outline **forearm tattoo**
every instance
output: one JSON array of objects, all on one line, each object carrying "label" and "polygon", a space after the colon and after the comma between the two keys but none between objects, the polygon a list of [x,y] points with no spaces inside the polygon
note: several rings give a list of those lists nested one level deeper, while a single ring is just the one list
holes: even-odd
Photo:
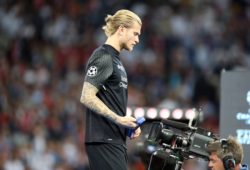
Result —
[{"label": "forearm tattoo", "polygon": [[92,110],[99,114],[112,120],[115,122],[117,121],[118,116],[105,105],[96,95],[98,91],[98,89],[94,86],[91,84],[85,81],[83,87],[80,101],[87,107]]}]

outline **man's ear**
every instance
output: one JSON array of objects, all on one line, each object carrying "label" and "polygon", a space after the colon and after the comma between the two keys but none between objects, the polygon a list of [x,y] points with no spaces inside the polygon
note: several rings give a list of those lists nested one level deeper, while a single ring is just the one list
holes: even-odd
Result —
[{"label": "man's ear", "polygon": [[117,32],[119,36],[123,35],[124,31],[125,31],[125,27],[121,25],[120,25],[117,30]]}]

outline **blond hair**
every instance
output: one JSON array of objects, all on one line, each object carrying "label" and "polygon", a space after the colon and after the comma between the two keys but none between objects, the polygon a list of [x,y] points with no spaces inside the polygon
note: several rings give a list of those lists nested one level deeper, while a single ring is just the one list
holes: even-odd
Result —
[{"label": "blond hair", "polygon": [[105,25],[101,28],[103,29],[105,33],[108,37],[112,35],[116,32],[119,27],[120,26],[124,26],[126,28],[131,28],[133,26],[134,22],[136,22],[141,25],[142,25],[141,19],[140,19],[138,15],[131,11],[130,10],[122,9],[123,10],[118,10],[113,16],[111,15],[107,15],[105,19],[106,25]]},{"label": "blond hair", "polygon": [[207,148],[207,151],[210,153],[215,152],[217,156],[221,159],[226,155],[230,153],[232,154],[234,159],[235,159],[236,164],[238,164],[242,162],[243,158],[243,149],[242,145],[238,142],[236,138],[232,136],[229,136],[227,140],[227,145],[226,149],[222,148],[222,142],[219,140],[216,141],[209,144]]}]

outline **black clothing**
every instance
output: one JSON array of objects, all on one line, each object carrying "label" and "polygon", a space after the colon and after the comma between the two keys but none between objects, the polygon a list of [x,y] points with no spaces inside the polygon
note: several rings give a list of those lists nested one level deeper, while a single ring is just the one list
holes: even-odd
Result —
[{"label": "black clothing", "polygon": [[[119,56],[119,52],[109,45],[105,44],[94,51],[87,64],[87,67],[85,81],[90,83],[99,89],[97,96],[105,105],[115,113],[121,116],[126,116],[127,98],[127,75],[125,70],[120,60]],[[125,145],[126,137],[126,128],[118,125],[106,118],[96,113],[89,109],[87,109],[86,122],[86,143],[98,142],[111,143]]]},{"label": "black clothing", "polygon": [[94,143],[90,144],[86,144],[86,150],[88,155],[90,167],[91,170],[127,170],[127,165],[128,159],[126,149],[120,145],[104,143]]},{"label": "black clothing", "polygon": [[[107,118],[98,114],[91,110],[87,108],[86,115],[86,135],[85,139],[86,149],[88,157],[91,170],[127,170],[127,154],[125,145],[126,143],[126,135],[127,131],[125,127],[120,126]],[[119,58],[119,52],[109,45],[103,45],[95,50],[87,63],[85,81],[90,83],[99,89],[97,96],[105,105],[115,113],[121,116],[126,116],[127,98],[127,75],[123,66]]]}]

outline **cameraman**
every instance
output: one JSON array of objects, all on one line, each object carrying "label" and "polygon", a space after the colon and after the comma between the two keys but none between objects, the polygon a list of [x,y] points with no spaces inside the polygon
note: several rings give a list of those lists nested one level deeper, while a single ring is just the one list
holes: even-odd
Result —
[{"label": "cameraman", "polygon": [[246,165],[242,165],[243,155],[243,150],[242,146],[234,137],[230,136],[229,135],[228,139],[221,140],[217,140],[211,143],[207,146],[207,150],[209,154],[209,161],[208,165],[211,170],[248,170],[248,166]]}]

